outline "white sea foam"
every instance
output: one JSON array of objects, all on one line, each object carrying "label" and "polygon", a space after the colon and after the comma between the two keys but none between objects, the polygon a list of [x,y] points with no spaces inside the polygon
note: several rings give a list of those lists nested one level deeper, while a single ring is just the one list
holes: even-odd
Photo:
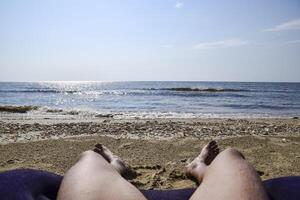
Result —
[{"label": "white sea foam", "polygon": [[103,119],[107,118],[120,119],[189,119],[204,118],[202,119],[211,118],[231,118],[235,119],[240,118],[287,118],[291,116],[285,115],[271,115],[267,114],[233,113],[202,113],[180,112],[140,112],[142,111],[134,112],[118,112],[98,111],[86,108],[76,109],[70,109],[50,108],[45,106],[43,107],[39,107],[39,109],[30,111],[26,113],[0,113],[0,119],[53,119],[57,120],[64,119],[77,119],[92,120],[101,118]]}]

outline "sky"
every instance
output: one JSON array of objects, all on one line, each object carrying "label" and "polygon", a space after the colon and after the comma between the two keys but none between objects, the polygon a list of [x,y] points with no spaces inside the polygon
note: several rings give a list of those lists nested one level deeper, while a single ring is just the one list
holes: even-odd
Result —
[{"label": "sky", "polygon": [[0,0],[0,81],[179,81],[253,81],[300,82],[300,0],[292,0],[190,0],[66,0]]}]

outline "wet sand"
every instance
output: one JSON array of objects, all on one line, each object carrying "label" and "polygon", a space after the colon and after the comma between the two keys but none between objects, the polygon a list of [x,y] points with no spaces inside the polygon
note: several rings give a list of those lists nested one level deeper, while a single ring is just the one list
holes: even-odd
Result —
[{"label": "wet sand", "polygon": [[126,161],[138,172],[138,176],[130,182],[142,188],[181,188],[195,186],[193,182],[187,179],[182,171],[188,160],[198,155],[203,145],[212,139],[216,139],[222,150],[229,146],[238,148],[256,168],[263,179],[300,174],[300,119],[194,119],[185,120],[181,119],[131,120],[100,119],[87,121],[71,120],[58,121],[52,120],[12,120],[0,121],[0,171],[18,168],[30,168],[47,170],[63,175],[70,166],[74,163],[81,152],[92,148],[95,143],[101,143],[107,146]]}]

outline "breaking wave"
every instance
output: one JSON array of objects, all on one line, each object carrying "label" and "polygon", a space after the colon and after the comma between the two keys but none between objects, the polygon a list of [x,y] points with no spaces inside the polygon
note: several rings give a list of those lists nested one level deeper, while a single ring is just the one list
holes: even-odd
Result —
[{"label": "breaking wave", "polygon": [[250,91],[248,90],[237,89],[227,88],[203,88],[205,89],[199,88],[193,88],[185,87],[181,88],[182,87],[178,88],[163,88],[162,90],[178,91],[181,92],[241,92]]}]

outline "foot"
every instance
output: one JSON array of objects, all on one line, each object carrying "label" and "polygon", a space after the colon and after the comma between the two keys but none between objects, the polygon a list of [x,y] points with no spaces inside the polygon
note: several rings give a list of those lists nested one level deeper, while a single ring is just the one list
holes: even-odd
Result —
[{"label": "foot", "polygon": [[132,179],[136,177],[136,172],[133,171],[130,166],[125,163],[121,158],[115,155],[105,146],[101,144],[96,144],[94,149],[94,153],[95,152],[99,154],[117,170],[124,178],[128,179]]},{"label": "foot", "polygon": [[211,163],[219,153],[219,149],[217,144],[216,141],[212,141],[203,147],[203,148],[200,154],[190,163],[186,166],[186,174],[188,178],[195,179],[199,183],[201,182],[207,167],[207,166],[211,164]]}]

